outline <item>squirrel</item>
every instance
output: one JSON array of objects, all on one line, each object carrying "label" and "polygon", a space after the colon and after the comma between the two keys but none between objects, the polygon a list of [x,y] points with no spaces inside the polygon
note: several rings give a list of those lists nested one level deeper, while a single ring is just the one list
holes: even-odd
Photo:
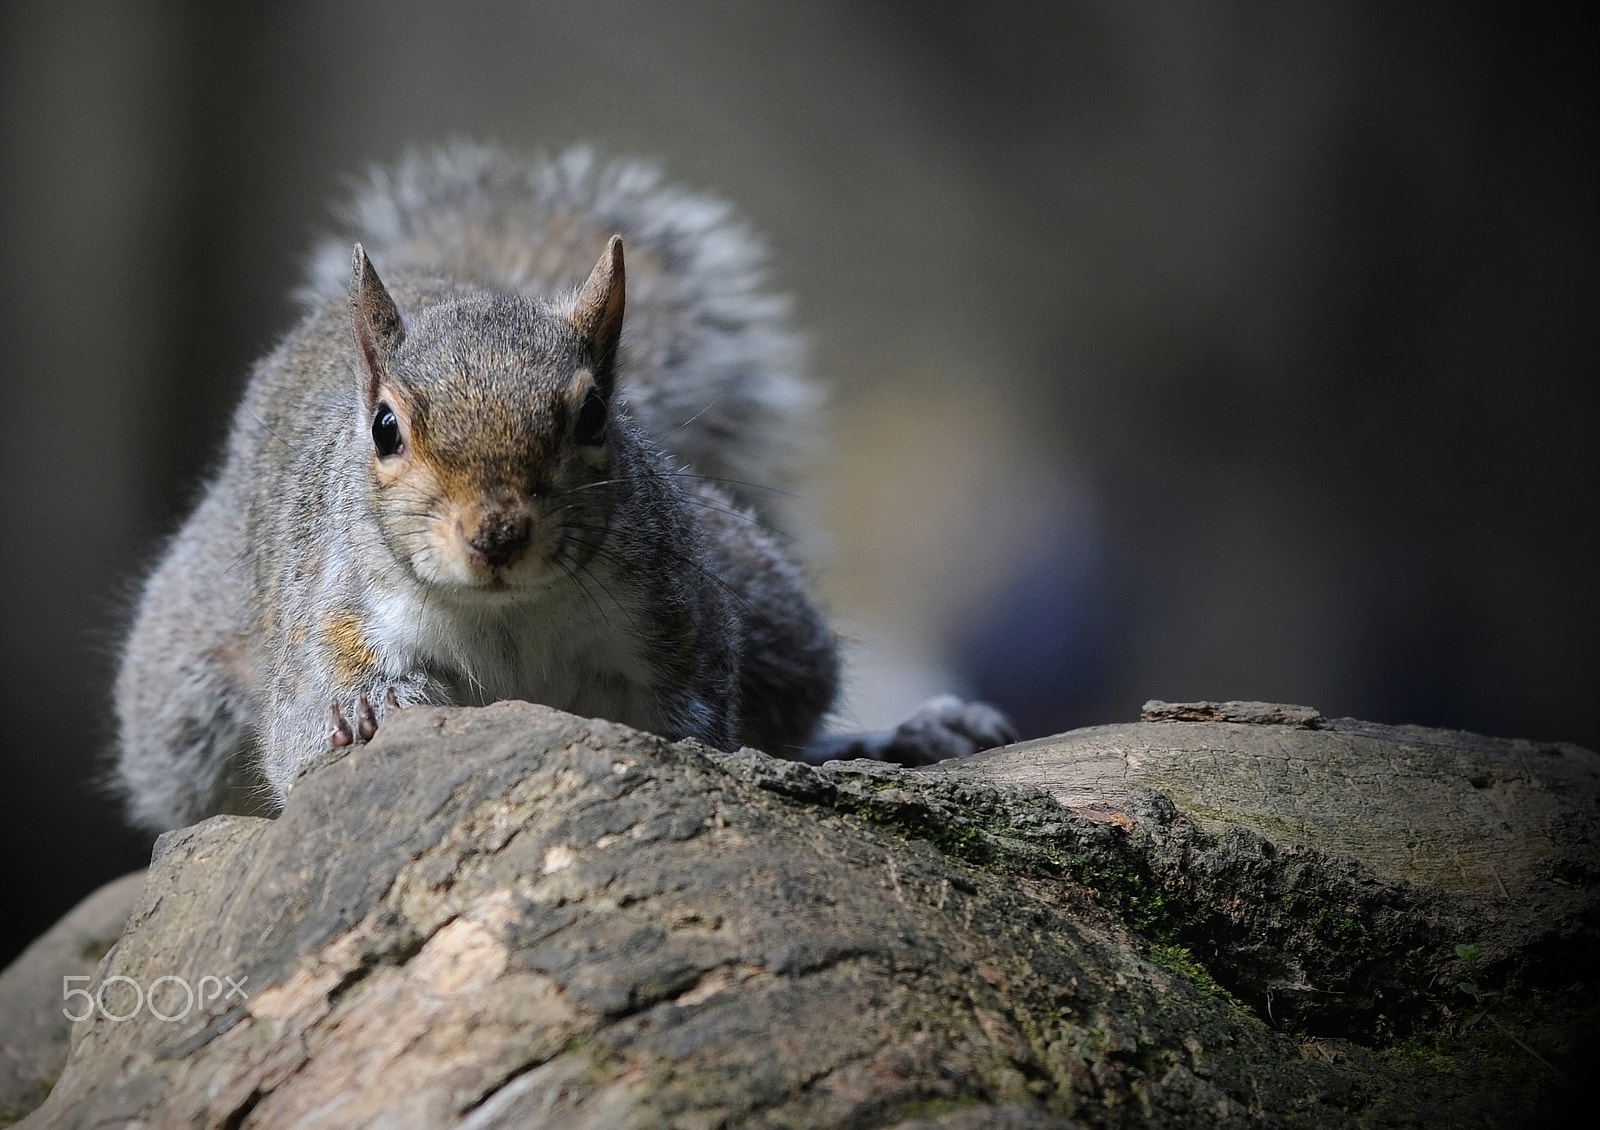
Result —
[{"label": "squirrel", "polygon": [[764,289],[762,248],[723,201],[667,186],[650,164],[601,161],[581,147],[552,158],[522,159],[492,147],[457,144],[373,173],[346,212],[361,242],[325,241],[313,255],[302,320],[253,370],[215,476],[143,585],[114,686],[118,741],[115,781],[135,824],[165,830],[219,812],[281,807],[297,775],[326,752],[371,739],[389,712],[417,704],[478,704],[518,697],[730,751],[746,745],[796,760],[865,756],[916,765],[1016,740],[1007,720],[991,707],[941,695],[888,732],[823,734],[840,688],[838,643],[773,534],[816,402],[783,301]]}]

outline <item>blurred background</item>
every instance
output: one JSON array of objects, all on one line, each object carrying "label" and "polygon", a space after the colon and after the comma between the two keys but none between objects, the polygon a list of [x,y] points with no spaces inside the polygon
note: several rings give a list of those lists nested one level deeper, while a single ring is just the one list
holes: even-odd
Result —
[{"label": "blurred background", "polygon": [[832,401],[831,449],[813,482],[819,529],[804,536],[826,601],[853,645],[852,725],[885,724],[928,693],[952,688],[1002,704],[1029,735],[1136,717],[1144,699],[1250,698],[1306,703],[1328,713],[1600,745],[1596,643],[1596,229],[1594,43],[1566,4],[1204,3],[793,0],[787,3],[183,3],[11,0],[0,8],[0,962],[95,885],[149,858],[97,783],[110,743],[108,680],[134,585],[195,494],[250,364],[290,324],[301,259],[352,175],[415,144],[463,136],[546,150],[579,140],[660,160],[674,180],[728,195],[771,243],[776,285],[792,294]]}]

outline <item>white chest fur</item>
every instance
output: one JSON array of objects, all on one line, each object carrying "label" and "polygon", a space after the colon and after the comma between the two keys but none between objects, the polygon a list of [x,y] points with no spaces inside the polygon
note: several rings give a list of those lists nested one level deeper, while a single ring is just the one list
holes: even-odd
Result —
[{"label": "white chest fur", "polygon": [[373,649],[396,678],[424,670],[443,681],[459,704],[478,705],[505,699],[532,700],[582,715],[608,718],[641,728],[657,729],[660,721],[652,677],[635,625],[638,612],[626,598],[561,579],[530,596],[496,596],[462,601],[419,586],[371,599]]}]

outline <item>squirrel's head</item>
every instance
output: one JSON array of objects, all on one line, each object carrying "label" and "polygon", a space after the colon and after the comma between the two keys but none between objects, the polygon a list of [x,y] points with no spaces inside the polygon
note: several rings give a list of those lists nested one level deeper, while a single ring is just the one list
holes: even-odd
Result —
[{"label": "squirrel's head", "polygon": [[476,289],[455,289],[403,316],[359,244],[355,247],[350,303],[356,374],[362,384],[358,425],[370,454],[371,495],[384,538],[399,559],[423,582],[461,591],[518,595],[573,572],[598,550],[609,509],[619,427],[611,411],[624,302],[622,241],[613,236],[590,276],[569,303],[553,304]]}]

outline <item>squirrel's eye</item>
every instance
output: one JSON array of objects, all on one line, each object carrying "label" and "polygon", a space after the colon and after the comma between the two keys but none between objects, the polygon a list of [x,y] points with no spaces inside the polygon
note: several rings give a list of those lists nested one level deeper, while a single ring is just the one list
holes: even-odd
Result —
[{"label": "squirrel's eye", "polygon": [[576,441],[581,445],[590,446],[598,446],[604,442],[604,431],[607,419],[607,407],[604,399],[597,390],[591,388],[585,398],[578,414],[575,432]]},{"label": "squirrel's eye", "polygon": [[403,446],[398,419],[392,409],[385,403],[379,402],[372,425],[372,433],[376,451],[380,458],[389,456],[399,453]]}]

